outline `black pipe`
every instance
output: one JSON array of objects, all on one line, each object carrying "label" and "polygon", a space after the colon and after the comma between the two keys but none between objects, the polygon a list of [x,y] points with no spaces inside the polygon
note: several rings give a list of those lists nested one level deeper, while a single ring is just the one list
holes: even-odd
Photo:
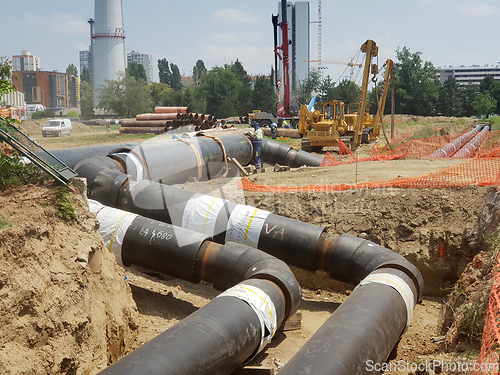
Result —
[{"label": "black pipe", "polygon": [[188,281],[194,283],[199,281],[193,274],[193,270],[194,264],[197,258],[197,253],[203,242],[207,241],[209,237],[192,231],[174,226],[154,220],[138,216],[129,227],[124,238],[121,255],[123,264],[126,266],[134,265]]},{"label": "black pipe", "polygon": [[[261,351],[274,335],[278,327],[291,315],[297,311],[301,298],[300,286],[290,270],[284,262],[258,250],[243,245],[228,243],[223,246],[209,241],[207,236],[153,220],[137,216],[129,224],[120,219],[126,212],[103,206],[95,202],[90,202],[91,211],[95,212],[102,228],[114,228],[115,234],[124,226],[126,230],[119,254],[124,264],[138,266],[193,282],[204,281],[213,283],[214,287],[222,290],[230,288],[198,311],[106,369],[101,374],[210,374],[229,373]],[[101,228],[102,237],[115,239],[115,235]]]},{"label": "black pipe", "polygon": [[[128,169],[129,165],[135,171],[135,163],[141,162],[147,175],[143,177],[153,181],[161,181],[165,184],[171,184],[184,182],[190,177],[194,177],[198,180],[205,180],[212,179],[223,172],[227,166],[227,158],[233,158],[243,165],[248,164],[252,158],[252,144],[247,137],[238,134],[224,135],[222,146],[212,138],[206,137],[179,138],[175,140],[150,141],[142,143],[132,148],[119,148],[110,152],[109,156],[121,158],[127,167],[127,173],[132,174]],[[129,160],[131,158],[136,160]]]},{"label": "black pipe", "polygon": [[269,164],[273,164],[275,163],[292,167],[297,168],[304,165],[307,166],[317,167],[321,165],[324,158],[301,150],[297,151],[292,149],[292,147],[279,142],[267,139],[263,139],[262,146],[262,161]]},{"label": "black pipe", "polygon": [[[393,287],[378,283],[369,283],[355,289],[351,294],[332,315],[288,362],[279,373],[279,375],[292,375],[307,374],[324,375],[333,374],[337,375],[370,374],[381,372],[373,370],[376,366],[380,367],[387,359],[397,340],[403,332],[407,324],[407,307],[403,298]],[[404,278],[404,274],[390,269],[387,273]],[[410,279],[405,280],[411,285]]]},{"label": "black pipe", "polygon": [[99,156],[105,156],[115,149],[122,147],[134,147],[137,143],[124,143],[120,144],[102,145],[79,147],[65,149],[51,150],[50,153],[67,165],[70,168],[74,169],[77,164],[82,160]]},{"label": "black pipe", "polygon": [[160,374],[165,375],[194,375],[229,374],[250,357],[259,347],[261,332],[261,323],[254,311],[246,302],[234,297],[221,297],[213,299],[207,304],[171,328],[157,336],[99,373],[103,375],[113,374],[124,375]]}]

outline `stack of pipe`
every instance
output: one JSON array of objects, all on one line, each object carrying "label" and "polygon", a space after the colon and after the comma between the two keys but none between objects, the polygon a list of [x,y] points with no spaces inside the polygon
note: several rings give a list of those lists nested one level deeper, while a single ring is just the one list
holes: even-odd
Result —
[{"label": "stack of pipe", "polygon": [[191,113],[188,107],[156,107],[154,113],[138,114],[135,119],[122,120],[121,123],[120,133],[138,133],[161,134],[165,132],[180,130],[182,132],[205,130],[216,127],[217,120],[214,116],[210,115]]}]

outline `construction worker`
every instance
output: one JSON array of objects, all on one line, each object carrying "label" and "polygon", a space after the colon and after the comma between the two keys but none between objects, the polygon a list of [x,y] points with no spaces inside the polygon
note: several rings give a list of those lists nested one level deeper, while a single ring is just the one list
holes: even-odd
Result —
[{"label": "construction worker", "polygon": [[276,139],[276,131],[277,127],[276,123],[273,122],[271,125],[271,133],[272,139]]},{"label": "construction worker", "polygon": [[282,121],[283,127],[283,128],[288,129],[290,127],[288,123],[284,117],[283,119],[283,123]]},{"label": "construction worker", "polygon": [[259,125],[255,125],[255,130],[252,137],[253,153],[253,162],[256,167],[256,169],[261,169],[262,167],[261,159],[260,159],[262,143],[263,136],[263,132],[260,128]]}]

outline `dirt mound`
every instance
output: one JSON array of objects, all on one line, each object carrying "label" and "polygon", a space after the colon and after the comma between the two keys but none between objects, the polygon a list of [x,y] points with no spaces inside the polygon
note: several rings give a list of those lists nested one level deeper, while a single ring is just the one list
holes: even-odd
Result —
[{"label": "dirt mound", "polygon": [[[46,125],[49,120],[47,117],[42,119],[32,120],[23,120],[20,128],[23,132],[31,137],[36,136],[41,136],[42,128]],[[76,132],[91,131],[89,127],[80,122],[76,121],[72,121],[72,132]]]},{"label": "dirt mound", "polygon": [[[246,192],[248,204],[294,219],[325,227],[329,234],[339,234],[346,233],[365,238],[399,253],[419,268],[425,279],[425,294],[443,296],[450,292],[450,288],[468,264],[479,251],[483,250],[484,242],[481,231],[478,226],[481,207],[489,188],[470,186],[453,189],[361,189],[342,192],[273,194]],[[339,284],[330,280],[327,274],[318,273],[314,275],[296,270],[301,285],[314,289],[327,287],[338,290]]]},{"label": "dirt mound", "polygon": [[56,187],[48,184],[42,186],[26,186],[4,190],[0,194],[0,294],[0,374],[90,374],[104,368],[130,350],[137,335],[137,309],[123,271],[116,263],[113,256],[105,250],[102,238],[96,229],[98,224],[95,218],[89,211],[83,198],[77,192],[71,199],[79,218],[68,223],[56,217],[53,202]]}]

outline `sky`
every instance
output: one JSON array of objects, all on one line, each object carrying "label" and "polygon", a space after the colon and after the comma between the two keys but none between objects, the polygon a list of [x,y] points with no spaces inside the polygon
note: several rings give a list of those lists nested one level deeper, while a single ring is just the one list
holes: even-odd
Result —
[{"label": "sky", "polygon": [[[500,14],[500,3],[496,0],[381,0],[377,1],[359,0],[322,0],[321,23],[321,49],[322,61],[347,62],[358,53],[361,46],[368,38],[374,40],[380,49],[378,59],[380,67],[389,57],[396,61],[396,49],[406,47],[411,53],[420,52],[423,61],[430,61],[436,68],[451,65],[496,64],[500,62],[500,51],[496,42],[500,34],[497,24]],[[164,58],[178,66],[182,75],[190,75],[197,60],[202,59],[208,69],[239,60],[250,75],[269,74],[274,63],[272,15],[278,13],[278,0],[218,0],[204,1],[186,0],[182,1],[162,0],[122,0],[126,52],[134,51],[153,55],[154,81],[158,81],[157,60]],[[2,4],[2,27],[0,43],[0,56],[12,57],[26,50],[39,57],[42,70],[56,70],[64,72],[71,63],[79,68],[79,50],[87,50],[90,43],[88,19],[94,17],[94,0],[73,1],[61,0],[19,0]],[[344,65],[323,63],[325,76],[329,75],[335,81],[348,77],[349,71]],[[318,59],[318,23],[310,23],[310,59]],[[310,21],[318,21],[318,1],[310,0]],[[317,67],[317,63],[311,63],[312,68]]]}]

